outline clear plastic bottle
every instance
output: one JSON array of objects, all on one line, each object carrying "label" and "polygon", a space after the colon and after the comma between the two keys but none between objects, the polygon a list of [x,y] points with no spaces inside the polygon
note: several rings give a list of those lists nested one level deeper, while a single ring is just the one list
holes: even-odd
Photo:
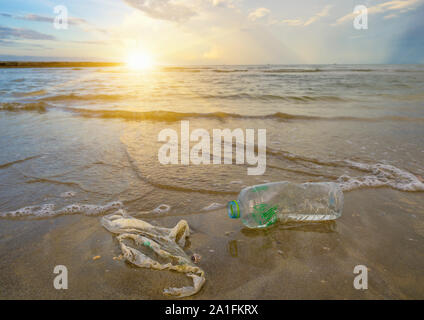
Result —
[{"label": "clear plastic bottle", "polygon": [[283,181],[247,187],[241,190],[237,200],[231,201],[227,205],[229,217],[235,219],[240,218],[245,225],[250,228],[261,228],[269,226],[278,221],[282,222],[293,221],[317,221],[334,220],[341,216],[343,207],[343,193],[338,184],[331,182],[309,183],[299,184]]}]

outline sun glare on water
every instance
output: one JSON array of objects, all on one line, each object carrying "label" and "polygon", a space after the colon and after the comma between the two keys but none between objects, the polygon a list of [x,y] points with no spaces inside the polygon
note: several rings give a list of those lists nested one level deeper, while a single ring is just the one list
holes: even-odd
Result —
[{"label": "sun glare on water", "polygon": [[128,68],[135,70],[144,70],[148,69],[153,68],[154,64],[154,61],[151,56],[144,52],[132,52],[127,56],[126,60],[126,64]]}]

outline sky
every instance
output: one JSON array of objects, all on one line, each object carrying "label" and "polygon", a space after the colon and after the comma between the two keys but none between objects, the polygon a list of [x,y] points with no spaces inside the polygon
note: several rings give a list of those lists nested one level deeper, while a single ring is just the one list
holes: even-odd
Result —
[{"label": "sky", "polygon": [[[424,0],[202,0],[63,0],[59,1],[41,0],[0,0],[0,60],[80,60],[125,61],[130,54],[136,52],[151,58],[158,64],[184,65],[205,64],[326,64],[339,63],[364,64],[387,63],[424,63]],[[366,6],[368,12],[367,29],[358,29],[353,26],[356,15],[353,9],[358,5]],[[59,14],[54,8],[58,6],[65,6],[68,16],[68,29],[55,29],[54,20]]]}]

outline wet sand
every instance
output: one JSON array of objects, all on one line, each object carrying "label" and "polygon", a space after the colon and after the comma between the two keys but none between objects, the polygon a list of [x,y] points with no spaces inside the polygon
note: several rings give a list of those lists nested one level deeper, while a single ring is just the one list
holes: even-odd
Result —
[{"label": "wet sand", "polygon": [[[172,227],[181,219],[187,219],[191,229],[190,243],[186,248],[187,253],[199,253],[202,257],[199,265],[206,273],[206,283],[198,294],[185,299],[424,299],[424,256],[422,252],[424,241],[424,204],[421,194],[403,192],[382,188],[382,189],[353,191],[345,194],[345,208],[343,216],[335,222],[290,226],[280,224],[270,229],[258,231],[244,228],[238,221],[230,220],[223,209],[184,216],[163,217],[159,219],[145,219],[153,224]],[[101,226],[98,217],[76,215],[58,217],[53,219],[25,221],[3,220],[0,226],[0,299],[166,299],[161,290],[170,286],[191,285],[185,275],[168,271],[156,271],[135,267],[123,261],[113,260],[121,253],[115,237]],[[360,291],[353,288],[353,267],[360,264],[368,266],[369,290]],[[53,267],[60,264],[67,266],[69,274],[69,289],[56,291],[53,286]],[[96,256],[102,256],[96,260],[92,258]]]}]

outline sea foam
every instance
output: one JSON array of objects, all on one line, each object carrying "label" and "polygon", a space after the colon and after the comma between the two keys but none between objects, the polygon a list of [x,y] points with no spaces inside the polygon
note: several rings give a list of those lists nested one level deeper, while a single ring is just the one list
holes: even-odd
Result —
[{"label": "sea foam", "polygon": [[83,214],[89,216],[94,216],[104,214],[111,210],[116,210],[122,208],[123,206],[122,202],[118,201],[114,201],[103,205],[81,204],[72,204],[67,206],[60,209],[55,209],[55,204],[45,204],[41,205],[31,206],[24,207],[14,211],[4,212],[0,212],[0,218],[17,218],[21,217],[34,218],[44,218],[53,217],[61,215],[79,214]]},{"label": "sea foam", "polygon": [[371,173],[371,174],[363,176],[353,177],[347,175],[343,175],[338,178],[339,184],[343,191],[348,191],[360,188],[381,187],[389,187],[401,191],[424,191],[424,183],[419,180],[418,177],[407,171],[396,167],[392,165],[378,163],[376,164],[367,164],[346,160],[345,163],[352,168]]}]

